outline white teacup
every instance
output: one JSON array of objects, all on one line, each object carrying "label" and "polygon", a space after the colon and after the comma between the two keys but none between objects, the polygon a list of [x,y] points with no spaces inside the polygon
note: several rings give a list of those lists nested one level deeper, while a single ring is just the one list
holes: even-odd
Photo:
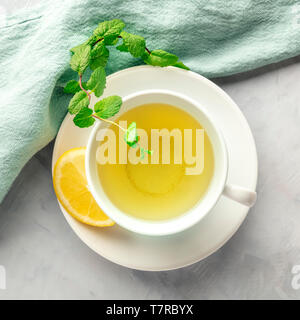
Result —
[{"label": "white teacup", "polygon": [[123,104],[120,111],[117,116],[132,108],[145,104],[154,103],[164,103],[175,106],[182,109],[190,114],[202,125],[209,137],[213,147],[215,164],[213,176],[206,193],[196,205],[186,212],[175,218],[161,221],[149,221],[136,218],[123,212],[111,202],[102,187],[97,170],[96,152],[99,142],[96,138],[98,130],[104,127],[104,123],[99,121],[95,125],[89,137],[86,154],[86,172],[89,189],[98,204],[107,215],[118,224],[123,227],[134,232],[146,235],[151,235],[155,236],[173,234],[184,230],[199,222],[214,207],[221,195],[225,196],[246,206],[251,207],[256,202],[256,192],[240,187],[226,184],[228,169],[228,158],[226,145],[221,132],[215,125],[203,106],[188,97],[178,93],[166,90],[145,90],[127,96],[123,98]]}]

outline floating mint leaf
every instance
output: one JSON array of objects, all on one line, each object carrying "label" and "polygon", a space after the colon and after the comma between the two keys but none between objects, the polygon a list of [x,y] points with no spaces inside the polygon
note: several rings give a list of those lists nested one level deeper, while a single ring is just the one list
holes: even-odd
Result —
[{"label": "floating mint leaf", "polygon": [[123,29],[125,26],[124,22],[118,19],[113,19],[115,20],[105,21],[99,24],[98,26],[94,31],[94,35],[98,37],[99,38],[104,38],[104,42],[107,44],[113,44],[113,43],[120,34]]},{"label": "floating mint leaf", "polygon": [[94,124],[95,120],[92,116],[93,112],[93,110],[87,107],[85,107],[81,109],[74,118],[73,121],[75,125],[81,128],[83,128],[91,126]]},{"label": "floating mint leaf", "polygon": [[85,70],[88,67],[90,59],[91,47],[90,45],[87,45],[83,46],[79,46],[79,48],[75,50],[75,52],[71,59],[70,64],[72,69],[81,75]]},{"label": "floating mint leaf", "polygon": [[140,150],[140,158],[142,161],[145,157],[145,149],[141,147]]},{"label": "floating mint leaf", "polygon": [[103,67],[98,67],[91,75],[91,76],[87,83],[87,87],[94,92],[97,97],[100,97],[103,93],[106,83],[106,75],[105,71]]},{"label": "floating mint leaf", "polygon": [[126,141],[130,142],[134,142],[136,140],[137,134],[136,123],[134,122],[132,122],[127,129],[126,134]]},{"label": "floating mint leaf", "polygon": [[70,114],[75,114],[79,112],[82,109],[89,106],[89,99],[87,95],[84,91],[80,91],[76,93],[71,100],[68,107],[68,112],[69,110]]},{"label": "floating mint leaf", "polygon": [[149,54],[143,54],[143,56],[144,62],[150,65],[163,67],[175,65],[174,64],[177,62],[178,58],[176,55],[169,53],[163,50],[154,50]]},{"label": "floating mint leaf", "polygon": [[78,82],[79,81],[73,80],[72,80],[68,82],[64,88],[64,93],[71,93],[75,94],[77,92],[81,90],[80,86]]},{"label": "floating mint leaf", "polygon": [[125,134],[124,138],[127,144],[131,147],[135,147],[137,145],[138,141],[138,137],[137,133],[136,124],[135,122],[132,122],[128,127]]},{"label": "floating mint leaf", "polygon": [[143,160],[145,156],[145,153],[150,154],[150,155],[154,152],[152,150],[148,150],[143,148],[144,147],[140,147],[140,156],[141,160]]},{"label": "floating mint leaf", "polygon": [[94,108],[96,115],[100,117],[101,118],[106,119],[111,117],[118,113],[122,104],[122,98],[118,96],[110,96],[103,99],[95,104]]},{"label": "floating mint leaf", "polygon": [[125,32],[126,31],[122,31],[120,35],[123,39],[123,44],[116,48],[120,51],[126,51],[130,52],[132,56],[137,57],[138,57],[142,56],[145,51],[145,40],[143,37]]}]

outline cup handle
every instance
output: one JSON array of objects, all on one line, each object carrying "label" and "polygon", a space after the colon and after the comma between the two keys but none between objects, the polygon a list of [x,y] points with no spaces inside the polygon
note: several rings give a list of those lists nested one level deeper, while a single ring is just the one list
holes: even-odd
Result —
[{"label": "cup handle", "polygon": [[246,206],[251,207],[255,204],[257,197],[257,193],[248,189],[241,187],[233,185],[226,185],[223,192],[223,195],[237,202]]}]

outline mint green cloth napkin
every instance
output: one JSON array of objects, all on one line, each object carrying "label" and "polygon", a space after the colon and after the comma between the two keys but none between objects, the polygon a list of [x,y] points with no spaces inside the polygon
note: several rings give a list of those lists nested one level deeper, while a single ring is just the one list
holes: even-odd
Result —
[{"label": "mint green cloth napkin", "polygon": [[[123,19],[127,24],[126,30],[145,36],[149,49],[163,49],[175,53],[192,70],[208,77],[224,76],[251,69],[300,54],[300,0],[197,0],[192,1],[172,0],[153,1],[145,0],[59,0],[43,1],[43,5],[10,17],[0,23],[0,201],[2,200],[14,180],[26,162],[39,150],[55,137],[66,111],[69,97],[63,94],[62,85],[73,75],[68,66],[69,58],[68,49],[84,41],[100,21],[116,18]],[[108,73],[141,63],[125,53],[121,54],[111,50],[111,58],[107,69]]]}]

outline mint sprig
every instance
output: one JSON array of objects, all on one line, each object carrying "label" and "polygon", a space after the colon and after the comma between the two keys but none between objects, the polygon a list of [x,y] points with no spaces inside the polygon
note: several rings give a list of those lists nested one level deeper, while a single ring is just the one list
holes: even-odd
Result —
[{"label": "mint sprig", "polygon": [[[189,68],[179,61],[177,56],[173,54],[160,49],[151,51],[147,48],[145,39],[141,36],[124,31],[125,23],[119,19],[113,19],[113,20],[101,22],[94,31],[92,36],[83,43],[70,49],[71,54],[70,65],[73,70],[78,73],[78,79],[69,81],[64,88],[64,93],[74,94],[69,104],[68,109],[70,114],[75,115],[73,120],[75,125],[82,128],[88,127],[93,125],[96,119],[115,125],[125,132],[124,138],[127,144],[131,147],[140,147],[141,157],[142,159],[146,153],[151,154],[151,151],[142,148],[138,143],[138,137],[136,123],[132,122],[127,129],[120,127],[116,122],[108,120],[120,111],[122,103],[122,98],[118,96],[111,96],[103,98],[94,105],[94,109],[91,108],[91,96],[93,93],[96,97],[100,98],[104,92],[106,84],[106,78],[105,67],[109,58],[109,50],[106,46],[116,46],[121,38],[122,42],[116,48],[117,50],[131,54],[133,57],[142,59],[146,64],[161,67],[172,66],[189,70]],[[86,83],[82,81],[84,73],[89,69],[92,71],[90,77]]]}]

